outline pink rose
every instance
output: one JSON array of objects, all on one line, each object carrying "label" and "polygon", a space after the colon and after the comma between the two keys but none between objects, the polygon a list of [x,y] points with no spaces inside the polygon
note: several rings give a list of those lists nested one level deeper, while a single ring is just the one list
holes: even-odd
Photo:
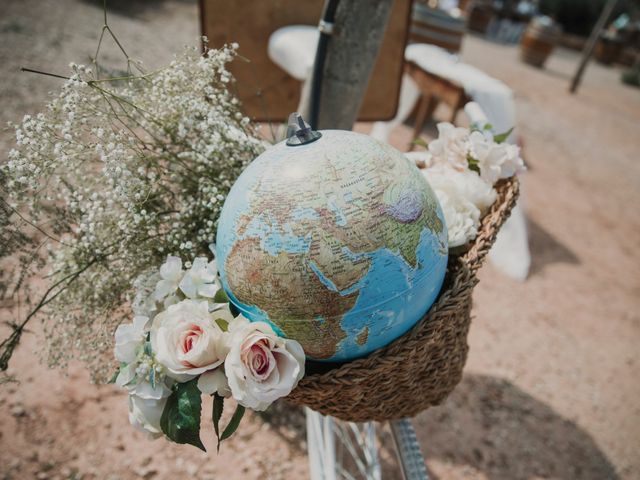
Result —
[{"label": "pink rose", "polygon": [[226,335],[215,319],[221,318],[228,322],[233,318],[228,310],[220,310],[210,313],[206,301],[201,302],[190,300],[185,300],[170,306],[155,317],[151,331],[151,337],[152,349],[156,356],[156,360],[166,368],[168,376],[182,382],[187,381],[204,372],[214,369],[223,363],[228,350],[226,342]]},{"label": "pink rose", "polygon": [[225,362],[225,371],[233,397],[243,406],[259,411],[265,410],[274,401],[289,394],[295,387],[304,374],[304,366],[305,356],[302,348],[298,342],[278,337],[270,326],[264,322],[251,323],[241,318],[236,318],[230,328],[231,338],[230,343],[231,347]]}]

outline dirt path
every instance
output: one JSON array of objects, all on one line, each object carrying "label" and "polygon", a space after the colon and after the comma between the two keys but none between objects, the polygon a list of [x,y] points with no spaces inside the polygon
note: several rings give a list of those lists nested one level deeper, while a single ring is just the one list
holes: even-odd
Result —
[{"label": "dirt path", "polygon": [[[464,46],[464,59],[508,83],[516,92],[517,110],[530,170],[523,179],[533,258],[531,278],[520,285],[487,266],[475,296],[475,316],[470,335],[470,356],[464,381],[443,406],[426,411],[415,420],[432,478],[517,479],[547,478],[568,479],[640,478],[640,394],[638,345],[640,338],[640,252],[640,161],[640,91],[619,84],[619,71],[591,65],[578,96],[567,95],[568,82],[578,59],[572,52],[557,51],[544,72],[520,64],[516,49],[469,37]],[[303,478],[307,476],[304,438],[299,414],[286,413],[293,425],[277,426],[249,416],[239,435],[226,444],[219,456],[161,441],[151,442],[128,426],[126,396],[115,388],[92,386],[82,368],[76,365],[66,375],[43,367],[37,362],[38,331],[20,346],[10,370],[21,383],[0,386],[0,473],[4,478],[163,479],[190,477],[202,479]],[[3,0],[0,18],[0,121],[15,120],[38,109],[56,80],[16,72],[23,65],[61,72],[70,61],[87,62],[101,24],[99,2],[72,0]],[[133,10],[113,10],[112,25],[136,57],[146,59],[151,67],[166,62],[182,44],[192,43],[198,34],[196,2],[166,0],[149,9],[137,1]],[[404,127],[393,134],[396,145],[403,146],[411,130]],[[4,155],[12,143],[9,133],[0,131],[0,151]],[[213,430],[207,423],[203,437],[213,453]],[[117,64],[117,53],[111,48],[104,61]]]}]

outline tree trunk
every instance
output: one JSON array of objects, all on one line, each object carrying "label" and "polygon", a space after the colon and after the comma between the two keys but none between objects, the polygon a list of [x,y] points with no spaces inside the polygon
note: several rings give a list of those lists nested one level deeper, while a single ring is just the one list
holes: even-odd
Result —
[{"label": "tree trunk", "polygon": [[332,128],[350,130],[355,122],[363,100],[366,90],[384,35],[394,0],[341,0],[335,13],[334,31],[328,43],[321,87],[317,128],[322,129]]}]

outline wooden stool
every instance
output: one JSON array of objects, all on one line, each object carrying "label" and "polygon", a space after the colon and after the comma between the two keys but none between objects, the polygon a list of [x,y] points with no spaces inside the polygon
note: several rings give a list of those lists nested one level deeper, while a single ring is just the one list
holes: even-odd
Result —
[{"label": "wooden stool", "polygon": [[[431,118],[438,103],[443,102],[451,108],[452,112],[449,122],[453,123],[458,112],[463,109],[464,105],[471,100],[467,95],[463,87],[456,83],[432,73],[427,72],[411,61],[405,62],[405,71],[416,83],[421,92],[421,96],[418,104],[413,135],[413,140],[418,138],[427,120]],[[410,149],[414,146],[413,141],[410,147]]]}]

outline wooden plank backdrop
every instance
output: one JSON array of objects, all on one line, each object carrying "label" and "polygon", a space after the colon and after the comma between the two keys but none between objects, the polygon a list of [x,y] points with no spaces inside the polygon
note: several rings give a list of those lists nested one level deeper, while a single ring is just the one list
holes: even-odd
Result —
[{"label": "wooden plank backdrop", "polygon": [[[238,53],[250,61],[238,59],[232,63],[230,69],[237,81],[234,88],[242,103],[244,112],[256,121],[284,122],[298,104],[302,83],[289,75],[269,59],[267,49],[270,35],[279,28],[290,25],[317,25],[322,13],[324,0],[272,0],[262,1],[240,0],[200,0],[200,13],[202,34],[208,36],[210,47],[218,47],[226,43],[237,42],[240,46]],[[396,114],[412,0],[395,0],[392,13],[358,119],[362,121],[389,120]]]}]

